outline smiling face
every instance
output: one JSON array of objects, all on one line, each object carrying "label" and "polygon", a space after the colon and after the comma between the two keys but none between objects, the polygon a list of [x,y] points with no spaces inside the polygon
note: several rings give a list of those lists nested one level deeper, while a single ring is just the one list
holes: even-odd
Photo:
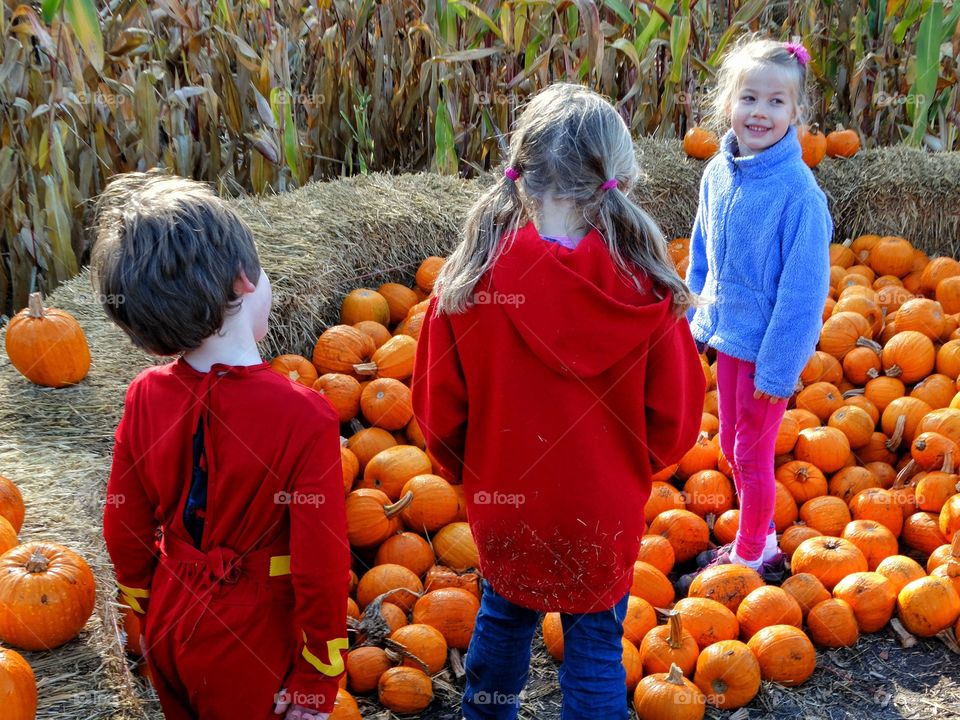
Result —
[{"label": "smiling face", "polygon": [[731,125],[737,139],[741,155],[757,154],[779,142],[785,135],[790,125],[797,121],[800,112],[796,102],[796,89],[787,74],[775,66],[768,64],[763,64],[746,73],[740,88],[734,97],[731,110]]}]

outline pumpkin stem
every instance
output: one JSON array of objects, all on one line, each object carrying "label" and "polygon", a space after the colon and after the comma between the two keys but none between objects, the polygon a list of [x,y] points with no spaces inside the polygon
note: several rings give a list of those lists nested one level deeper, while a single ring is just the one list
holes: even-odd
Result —
[{"label": "pumpkin stem", "polygon": [[842,394],[843,399],[848,399],[855,396],[858,396],[866,394],[864,388],[855,388],[847,391]]},{"label": "pumpkin stem", "polygon": [[37,319],[42,318],[44,313],[42,298],[40,291],[29,294],[28,305],[29,317]]},{"label": "pumpkin stem", "polygon": [[906,482],[917,472],[918,466],[915,461],[911,459],[907,465],[897,474],[896,479],[891,489],[897,489],[905,486]]},{"label": "pumpkin stem", "polygon": [[670,670],[665,679],[666,682],[677,685],[683,686],[684,684],[683,680],[684,678],[682,669],[675,663],[672,663]]},{"label": "pumpkin stem", "polygon": [[960,560],[960,530],[954,533],[953,539],[951,545],[951,554],[954,559]]},{"label": "pumpkin stem", "polygon": [[362,375],[375,375],[378,370],[378,365],[374,362],[367,362],[365,363],[358,363],[353,366],[356,373]]},{"label": "pumpkin stem", "polygon": [[900,366],[895,364],[886,370],[884,374],[889,377],[898,377],[902,375],[902,370]]},{"label": "pumpkin stem", "polygon": [[[897,418],[894,432],[890,439],[885,444],[887,449],[892,452],[896,452],[902,440],[905,427],[906,419],[906,415],[902,415]],[[915,464],[912,459],[908,467]]]},{"label": "pumpkin stem", "polygon": [[855,344],[860,347],[866,347],[874,351],[878,356],[882,356],[882,346],[874,340],[862,336],[858,338]]},{"label": "pumpkin stem", "polygon": [[389,519],[404,509],[412,502],[414,495],[412,491],[408,491],[403,497],[396,502],[390,505],[384,506],[385,517]]},{"label": "pumpkin stem", "polygon": [[[45,573],[48,569],[49,565],[49,561],[43,553],[38,549],[36,549],[31,556],[25,565],[25,569],[32,574],[38,574]],[[34,294],[39,295],[39,293]]]},{"label": "pumpkin stem", "polygon": [[954,461],[953,457],[952,450],[947,450],[944,455],[943,464],[941,470],[945,473],[950,474],[954,474]]},{"label": "pumpkin stem", "polygon": [[669,640],[669,644],[672,649],[676,650],[682,648],[682,625],[681,614],[675,610],[671,610],[668,614],[670,631]]},{"label": "pumpkin stem", "polygon": [[364,429],[364,427],[358,418],[353,418],[350,422],[350,427],[351,431],[355,434],[360,431]]},{"label": "pumpkin stem", "polygon": [[842,244],[845,247],[851,247],[853,242],[853,238],[851,237],[847,237]]}]

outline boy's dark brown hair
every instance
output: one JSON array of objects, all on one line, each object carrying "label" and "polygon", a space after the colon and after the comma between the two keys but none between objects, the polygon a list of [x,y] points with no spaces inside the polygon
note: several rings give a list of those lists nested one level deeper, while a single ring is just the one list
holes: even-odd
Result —
[{"label": "boy's dark brown hair", "polygon": [[177,176],[150,172],[121,174],[112,179],[96,202],[96,238],[91,257],[91,278],[107,313],[139,347],[157,355],[171,355],[198,347],[204,339],[221,329],[227,310],[234,307],[238,298],[233,286],[242,269],[253,284],[260,278],[260,264],[251,231],[245,223],[208,185]]}]

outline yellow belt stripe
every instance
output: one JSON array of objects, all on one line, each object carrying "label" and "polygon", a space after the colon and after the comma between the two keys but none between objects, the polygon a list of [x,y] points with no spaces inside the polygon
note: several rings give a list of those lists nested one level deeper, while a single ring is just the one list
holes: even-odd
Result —
[{"label": "yellow belt stripe", "polygon": [[272,577],[276,576],[289,575],[291,571],[290,566],[291,559],[290,555],[284,555],[282,556],[273,556],[270,561],[269,575]]},{"label": "yellow belt stripe", "polygon": [[321,673],[328,676],[336,676],[340,674],[344,671],[344,660],[342,652],[348,649],[349,645],[347,638],[338,638],[327,642],[327,648],[328,654],[332,661],[331,663],[325,663],[312,653],[305,644],[302,654],[304,658],[316,669]]},{"label": "yellow belt stripe", "polygon": [[118,582],[117,585],[123,594],[136,598],[148,598],[150,595],[150,591],[146,589],[133,588],[124,585]]}]

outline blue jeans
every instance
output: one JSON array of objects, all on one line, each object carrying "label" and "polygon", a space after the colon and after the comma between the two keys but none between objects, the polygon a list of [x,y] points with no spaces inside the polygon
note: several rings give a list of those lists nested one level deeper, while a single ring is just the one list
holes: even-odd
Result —
[{"label": "blue jeans", "polygon": [[[462,713],[466,720],[515,720],[518,716],[521,693],[527,682],[531,658],[531,644],[541,613],[517,605],[498,595],[485,580],[481,605],[465,661],[466,685],[462,702]],[[628,716],[625,670],[622,665],[622,625],[629,596],[625,596],[613,609],[594,613],[561,615],[564,638],[564,661],[559,670],[559,681],[563,696],[561,720],[626,720]]]}]

